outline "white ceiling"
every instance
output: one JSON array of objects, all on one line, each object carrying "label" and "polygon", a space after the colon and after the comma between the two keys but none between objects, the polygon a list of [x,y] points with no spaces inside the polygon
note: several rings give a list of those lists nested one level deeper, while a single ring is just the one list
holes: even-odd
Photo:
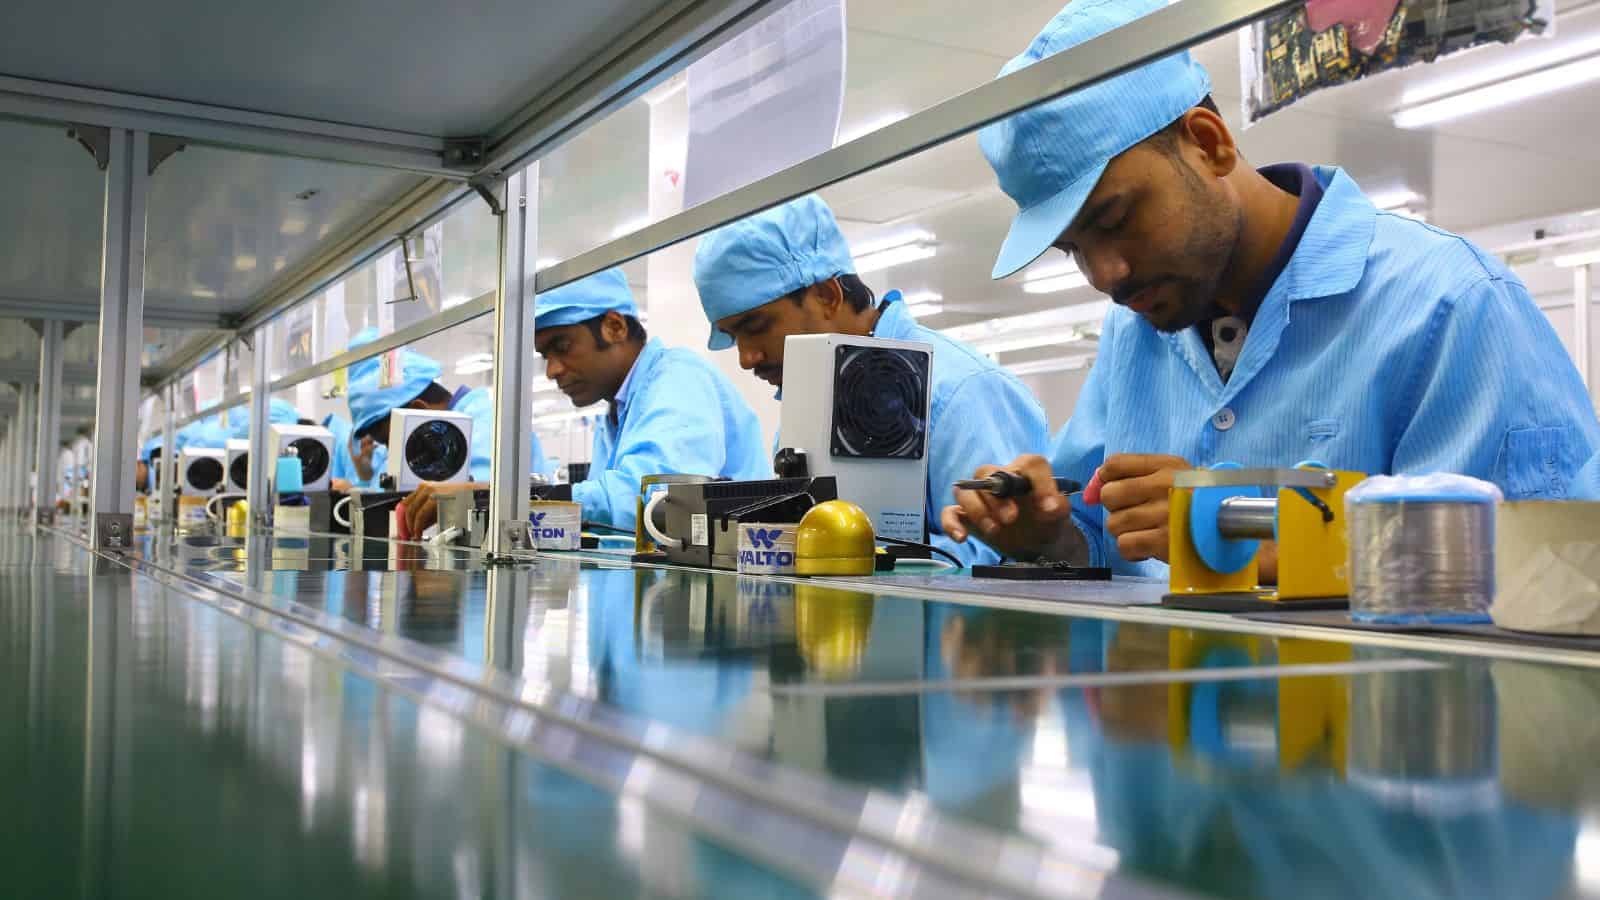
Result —
[{"label": "white ceiling", "polygon": [[207,0],[147,0],[137,3],[107,3],[102,0],[6,0],[5,28],[0,33],[0,73],[34,79],[442,137],[482,135],[499,125],[544,88],[580,67],[638,24],[659,5],[619,0],[474,0],[468,3],[442,3],[435,0],[339,0],[335,2],[230,3]]},{"label": "white ceiling", "polygon": [[[1600,107],[1600,83],[1415,132],[1394,128],[1389,117],[1403,93],[1464,70],[1491,65],[1534,51],[1600,37],[1600,5],[1580,0],[1573,15],[1560,19],[1557,37],[1489,47],[1314,95],[1247,128],[1241,128],[1238,36],[1229,34],[1194,51],[1212,75],[1215,97],[1253,165],[1290,161],[1340,165],[1372,193],[1406,188],[1423,196],[1430,221],[1495,246],[1540,228],[1573,230],[1577,212],[1600,206],[1600,118],[1577,113]],[[874,288],[941,293],[945,312],[926,321],[940,328],[1102,299],[1091,289],[1029,296],[1020,289],[1021,275],[996,284],[987,275],[1015,207],[1000,193],[972,135],[822,191],[854,244],[913,229],[932,232],[938,243],[938,256],[865,276]],[[1060,0],[1016,0],[989,14],[974,15],[970,0],[849,3],[845,99],[840,134],[921,109],[988,82],[1060,7]],[[543,171],[541,254],[563,259],[603,243],[618,226],[643,214],[648,180],[665,174],[649,171],[649,108],[641,100],[557,152]],[[1537,293],[1570,290],[1570,273],[1541,263],[1520,271]],[[1005,357],[1008,361],[1048,354],[1040,351]],[[1056,264],[1051,254],[1035,265]]]},{"label": "white ceiling", "polygon": [[[483,2],[466,9],[405,1],[236,9],[184,0],[112,10],[81,0],[12,0],[0,44],[0,72],[442,135],[484,130],[550,78],[598,49],[585,35],[620,32],[638,18],[617,15],[639,5],[610,0],[582,4]],[[1562,216],[1600,206],[1600,120],[1583,112],[1600,106],[1600,86],[1585,87],[1430,130],[1402,131],[1389,124],[1389,112],[1407,88],[1525,52],[1540,41],[1487,49],[1315,95],[1240,133],[1246,154],[1255,165],[1289,160],[1341,164],[1372,191],[1405,186],[1425,196],[1431,220],[1447,228],[1491,236],[1570,226]],[[355,225],[416,183],[413,177],[357,167],[195,147],[164,163],[152,181],[147,309],[153,317],[236,313],[256,298],[277,272],[304,259],[322,238]],[[824,191],[855,240],[916,226],[937,236],[938,256],[867,276],[873,287],[938,291],[947,311],[929,322],[942,327],[1100,299],[1091,291],[1025,295],[1016,278],[995,284],[987,274],[1012,211],[969,136]],[[859,0],[850,4],[843,130],[922,108],[987,82],[1059,8],[1060,0],[1018,0],[975,14],[971,0]],[[91,303],[98,292],[100,174],[60,128],[0,121],[0,189],[12,202],[0,206],[0,298]],[[645,211],[650,172],[649,107],[641,101],[626,106],[548,158],[541,169],[541,255],[561,259],[598,245]],[[1238,127],[1238,43],[1233,35],[1198,48],[1224,113]],[[1560,22],[1556,43],[1600,36],[1600,16],[1585,8]],[[1539,290],[1560,291],[1564,275],[1536,265],[1523,274]],[[169,332],[146,337],[151,346],[175,346]],[[169,76],[181,68],[196,74],[175,86]],[[642,263],[635,263],[630,280],[643,285]]]},{"label": "white ceiling", "polygon": [[[0,75],[82,87],[443,138],[491,134],[567,76],[636,37],[639,25],[664,4],[618,0],[476,0],[467,4],[388,0],[250,5],[178,0],[112,5],[84,0],[8,0],[0,29]],[[146,316],[151,323],[198,327],[252,307],[276,277],[304,263],[325,240],[360,225],[418,184],[418,177],[371,168],[193,146],[162,164],[150,182]],[[0,266],[0,315],[23,315],[40,302],[81,315],[98,305],[103,179],[89,155],[69,140],[62,125],[0,119]],[[147,344],[171,349],[182,342],[164,338]]]}]

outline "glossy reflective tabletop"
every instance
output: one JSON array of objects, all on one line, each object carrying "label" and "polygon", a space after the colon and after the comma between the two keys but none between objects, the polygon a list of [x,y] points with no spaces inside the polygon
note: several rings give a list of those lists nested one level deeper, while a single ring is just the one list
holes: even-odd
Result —
[{"label": "glossy reflective tabletop", "polygon": [[299,536],[245,543],[206,537],[149,538],[129,565],[99,560],[65,538],[0,538],[0,607],[7,731],[0,780],[23,814],[6,846],[27,896],[282,895],[522,896],[721,895],[1388,897],[1551,897],[1600,895],[1600,669],[1476,657],[1218,627],[1000,609],[975,600],[902,596],[883,583],[861,588],[628,565],[619,559],[542,557],[530,566],[486,569],[474,553]]}]

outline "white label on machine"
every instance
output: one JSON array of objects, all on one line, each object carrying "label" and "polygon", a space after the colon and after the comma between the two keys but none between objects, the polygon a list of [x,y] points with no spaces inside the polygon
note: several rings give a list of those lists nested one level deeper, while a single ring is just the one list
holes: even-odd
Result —
[{"label": "white label on machine", "polygon": [[691,533],[690,544],[698,546],[705,546],[709,544],[709,537],[708,514],[691,514]]},{"label": "white label on machine", "polygon": [[581,504],[561,501],[540,501],[532,504],[530,512],[530,527],[535,548],[542,550],[576,550],[581,548]]},{"label": "white label on machine", "polygon": [[192,497],[180,497],[178,505],[178,520],[180,525],[186,526],[203,525],[208,522],[204,499]]},{"label": "white label on machine", "polygon": [[797,526],[790,524],[752,524],[740,523],[738,527],[737,571],[741,574],[795,575],[795,533]]},{"label": "white label on machine", "polygon": [[923,541],[923,532],[924,524],[922,511],[892,510],[886,509],[877,511],[872,517],[878,534],[887,537],[917,542]]}]

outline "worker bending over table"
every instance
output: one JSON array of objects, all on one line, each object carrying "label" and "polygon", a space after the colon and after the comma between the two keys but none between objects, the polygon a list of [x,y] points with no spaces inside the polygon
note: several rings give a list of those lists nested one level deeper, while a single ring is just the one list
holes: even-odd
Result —
[{"label": "worker bending over table", "polygon": [[[1168,491],[1178,470],[1223,462],[1284,468],[1308,460],[1366,473],[1455,472],[1493,481],[1508,499],[1583,497],[1594,491],[1574,477],[1600,445],[1600,426],[1581,380],[1556,334],[1521,282],[1497,260],[1457,235],[1377,208],[1341,169],[1293,164],[1251,169],[1211,99],[1209,75],[1181,52],[983,128],[979,142],[1003,189],[1019,206],[992,276],[1008,277],[1054,247],[1073,259],[1092,285],[1116,301],[1103,323],[1098,354],[1070,420],[1056,439],[1049,456],[990,457],[1033,481],[1033,493],[1016,500],[961,490],[942,516],[951,537],[979,536],[1008,554],[1111,566],[1124,573],[1162,574],[1168,554]],[[1065,7],[1002,76],[1164,7],[1164,0],[1082,0]],[[1099,477],[1076,508],[1054,488],[1052,474],[1088,482]],[[1275,580],[1276,557],[1263,553],[1262,581]]]},{"label": "worker bending over table", "polygon": [[[397,408],[458,412],[472,418],[468,482],[444,484],[426,481],[404,499],[407,533],[416,537],[437,521],[437,493],[484,487],[490,473],[494,431],[494,407],[488,389],[460,387],[453,392],[436,381],[442,372],[438,362],[409,349],[401,349],[397,377],[387,386],[380,383],[381,357],[372,357],[353,364],[348,368],[348,397],[352,422],[352,441],[362,441],[368,437],[387,449],[390,441],[390,414]],[[548,465],[536,436],[530,438],[530,472],[544,474]]]},{"label": "worker bending over table", "polygon": [[594,434],[589,477],[573,486],[573,499],[583,505],[583,519],[633,531],[641,479],[652,474],[691,474],[740,480],[772,478],[771,462],[762,444],[758,419],[724,376],[706,360],[689,350],[668,347],[647,335],[624,273],[616,267],[537,296],[534,340],[549,379],[579,408],[602,402],[608,405]]},{"label": "worker bending over table", "polygon": [[917,323],[896,290],[879,299],[855,272],[855,262],[830,208],[813,194],[728,225],[703,239],[695,255],[694,278],[710,326],[709,350],[738,347],[740,366],[782,391],[785,339],[791,335],[838,334],[927,342],[933,350],[925,512],[933,544],[970,564],[995,561],[997,555],[979,543],[957,544],[943,535],[937,514],[953,482],[970,472],[974,461],[1043,452],[1048,440],[1048,423],[1038,401],[1018,379],[972,348]]}]

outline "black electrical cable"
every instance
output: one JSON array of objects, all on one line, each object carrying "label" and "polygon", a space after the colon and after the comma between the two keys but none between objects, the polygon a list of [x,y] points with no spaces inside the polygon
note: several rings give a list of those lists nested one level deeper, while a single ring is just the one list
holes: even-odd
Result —
[{"label": "black electrical cable", "polygon": [[581,524],[582,530],[603,531],[618,535],[635,536],[634,530],[625,529],[612,525],[588,520],[584,520]]},{"label": "black electrical cable", "polygon": [[956,557],[949,552],[930,544],[882,536],[878,536],[876,540],[889,544],[925,549],[945,557],[953,563],[957,569],[963,568],[964,564]]}]

